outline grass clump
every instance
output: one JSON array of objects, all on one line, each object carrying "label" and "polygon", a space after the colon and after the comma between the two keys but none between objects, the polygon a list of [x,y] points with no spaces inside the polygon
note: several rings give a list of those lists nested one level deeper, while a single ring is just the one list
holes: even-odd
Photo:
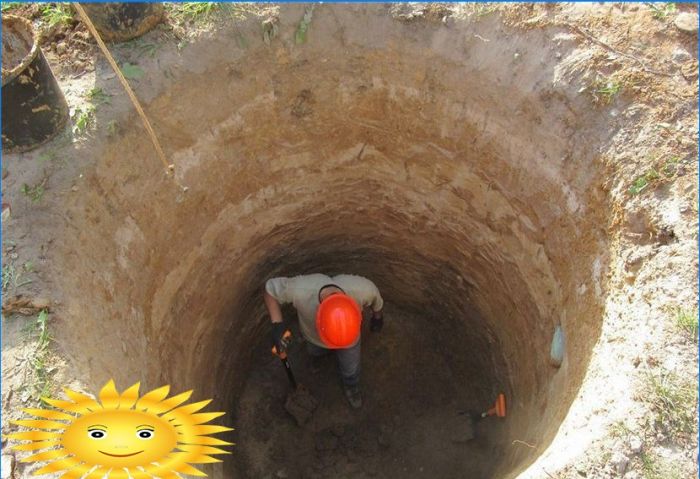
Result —
[{"label": "grass clump", "polygon": [[677,10],[675,3],[671,2],[658,4],[654,3],[647,3],[647,6],[651,9],[652,15],[655,19],[662,20],[666,20],[670,15],[674,14]]},{"label": "grass clump", "polygon": [[640,455],[642,475],[643,479],[682,479],[680,472],[671,464],[666,460],[654,454],[644,451],[642,451]]},{"label": "grass clump", "polygon": [[674,312],[674,322],[679,331],[696,343],[698,342],[698,310],[696,306],[695,308],[689,309],[677,308]]},{"label": "grass clump", "polygon": [[103,89],[99,87],[95,87],[90,90],[87,94],[87,98],[91,101],[96,105],[107,104],[111,104],[111,95],[106,93]]},{"label": "grass clump", "polygon": [[628,193],[633,196],[638,195],[648,188],[666,182],[672,181],[679,173],[683,168],[681,162],[681,157],[674,156],[662,161],[657,158],[652,158],[650,161],[657,166],[648,168],[644,173],[636,177],[629,188]]},{"label": "grass clump", "polygon": [[39,203],[42,199],[45,192],[45,188],[46,178],[40,182],[34,185],[29,185],[24,183],[21,188],[21,192],[27,197],[34,203]]},{"label": "grass clump", "polygon": [[1,8],[2,13],[9,13],[14,9],[21,5],[21,3],[19,2],[0,2]]},{"label": "grass clump", "polygon": [[25,386],[28,390],[30,396],[36,401],[40,401],[42,397],[48,396],[52,387],[51,375],[55,369],[52,365],[50,346],[52,340],[48,327],[49,315],[47,310],[41,310],[36,319],[27,325],[26,330],[32,340],[36,341],[36,346],[33,355],[30,359],[31,371],[31,379]]},{"label": "grass clump", "polygon": [[74,18],[68,3],[47,3],[40,9],[42,21],[46,23],[50,27],[52,27],[61,24],[69,24]]},{"label": "grass clump", "polygon": [[658,374],[649,373],[647,377],[648,400],[654,413],[652,428],[658,431],[673,436],[684,435],[688,436],[696,434],[696,409],[698,396],[696,383],[682,379],[672,372],[665,371]]},{"label": "grass clump", "polygon": [[623,82],[612,77],[598,76],[592,84],[591,89],[595,102],[607,105],[613,102],[614,98],[623,90]]},{"label": "grass clump", "polygon": [[217,2],[184,2],[180,3],[172,3],[167,5],[170,15],[175,19],[179,21],[200,21],[209,19],[210,16],[221,8],[221,4]]},{"label": "grass clump", "polygon": [[95,114],[96,108],[92,105],[88,105],[84,110],[77,107],[72,118],[73,122],[73,133],[80,135],[84,134],[95,125]]}]

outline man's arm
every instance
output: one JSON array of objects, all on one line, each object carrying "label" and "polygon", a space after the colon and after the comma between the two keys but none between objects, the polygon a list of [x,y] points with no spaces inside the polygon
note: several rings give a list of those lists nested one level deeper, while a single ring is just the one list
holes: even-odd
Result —
[{"label": "man's arm", "polygon": [[271,295],[265,289],[264,294],[264,299],[265,305],[270,316],[272,323],[281,323],[283,320],[280,303]]}]

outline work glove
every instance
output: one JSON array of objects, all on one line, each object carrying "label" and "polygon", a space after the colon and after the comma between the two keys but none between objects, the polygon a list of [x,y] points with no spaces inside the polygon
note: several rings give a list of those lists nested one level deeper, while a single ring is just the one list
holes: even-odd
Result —
[{"label": "work glove", "polygon": [[277,348],[277,354],[280,354],[286,352],[291,336],[285,338],[285,333],[287,330],[286,325],[283,321],[278,323],[272,323],[272,338],[274,346]]},{"label": "work glove", "polygon": [[383,316],[379,317],[372,316],[371,320],[370,321],[370,331],[373,332],[380,332],[383,327]]}]

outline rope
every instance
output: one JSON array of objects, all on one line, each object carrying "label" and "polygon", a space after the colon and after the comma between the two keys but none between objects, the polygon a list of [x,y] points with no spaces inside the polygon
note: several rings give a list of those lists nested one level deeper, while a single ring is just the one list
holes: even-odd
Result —
[{"label": "rope", "polygon": [[[174,173],[174,165],[168,162],[154,131],[141,105],[120,69],[116,63],[90,19],[80,4],[74,1],[72,4],[95,39],[99,47],[105,56],[131,100],[141,119],[152,141],[158,155],[166,170],[166,174]],[[178,184],[185,192],[187,188]]]}]

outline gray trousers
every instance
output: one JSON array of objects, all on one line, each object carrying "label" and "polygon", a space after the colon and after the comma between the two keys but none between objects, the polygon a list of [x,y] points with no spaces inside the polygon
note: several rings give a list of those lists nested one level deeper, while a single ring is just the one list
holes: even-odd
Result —
[{"label": "gray trousers", "polygon": [[357,344],[350,348],[342,349],[331,349],[323,348],[307,341],[307,350],[310,355],[317,357],[323,356],[335,352],[338,362],[341,377],[344,385],[349,386],[354,386],[359,384],[361,357],[361,340],[358,340]]}]

